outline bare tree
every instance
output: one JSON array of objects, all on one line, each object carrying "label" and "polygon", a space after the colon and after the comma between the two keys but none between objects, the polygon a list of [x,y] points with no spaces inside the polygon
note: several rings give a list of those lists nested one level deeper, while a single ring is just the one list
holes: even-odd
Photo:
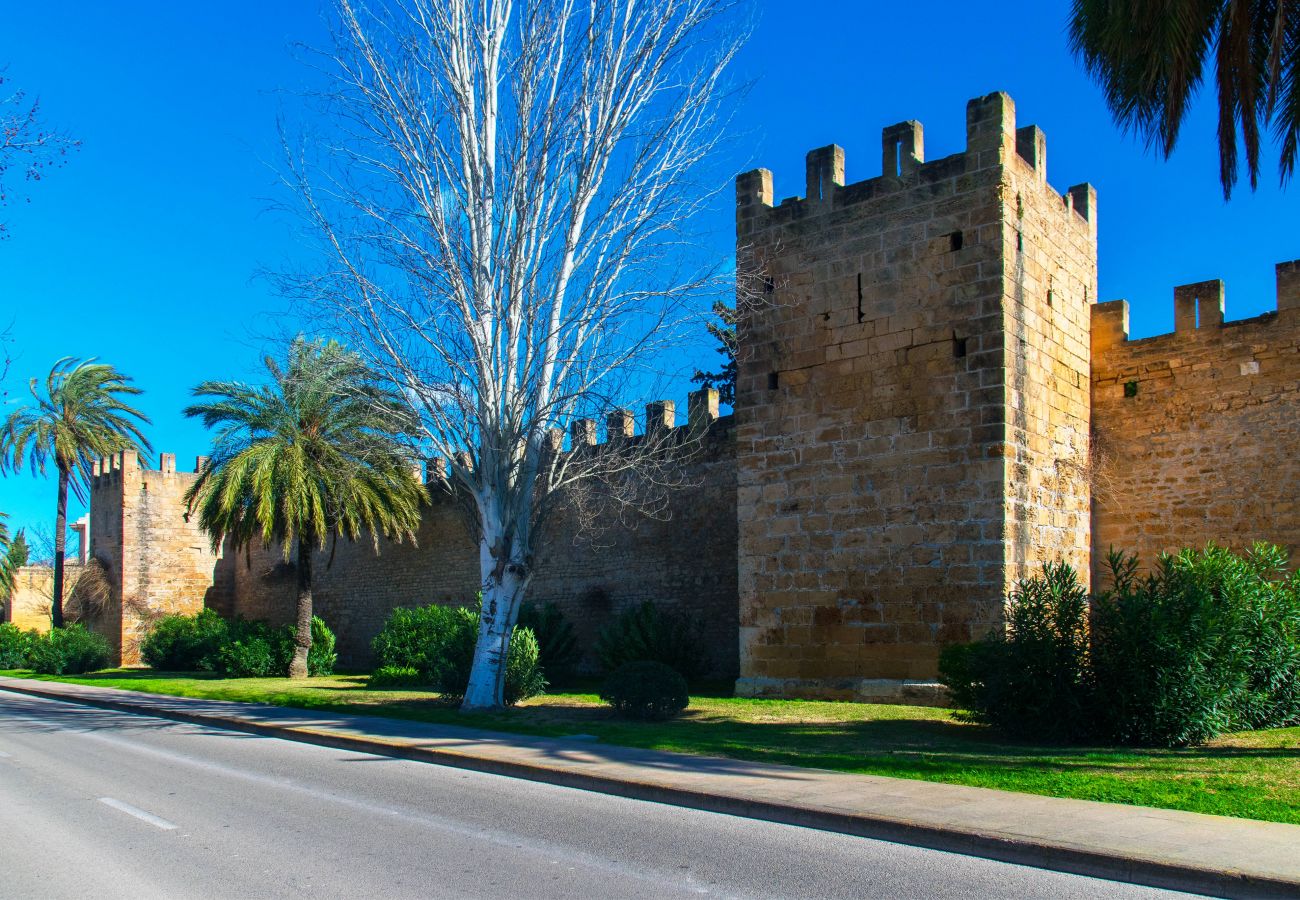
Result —
[{"label": "bare tree", "polygon": [[[51,128],[42,121],[39,99],[29,99],[23,90],[12,87],[4,72],[0,68],[0,207],[12,201],[15,181],[30,182],[39,181],[48,169],[62,164],[69,152],[79,146],[80,142],[57,130]],[[0,220],[0,240],[6,236],[7,230],[4,222]]]},{"label": "bare tree", "polygon": [[[335,0],[335,42],[321,59],[332,86],[321,96],[331,132],[296,145],[287,141],[290,185],[329,261],[319,271],[285,278],[282,286],[398,385],[421,416],[424,450],[447,460],[449,483],[467,502],[477,534],[483,593],[480,631],[464,708],[490,708],[503,703],[504,663],[522,597],[532,577],[536,529],[558,502],[588,509],[607,503],[642,505],[671,474],[665,456],[682,438],[660,424],[633,438],[618,407],[682,338],[682,325],[698,322],[702,296],[720,273],[706,264],[688,225],[721,185],[701,185],[699,175],[720,141],[724,74],[742,39],[732,0]],[[591,448],[596,418],[612,414],[611,441]],[[560,444],[566,429],[574,435],[568,452]]]}]

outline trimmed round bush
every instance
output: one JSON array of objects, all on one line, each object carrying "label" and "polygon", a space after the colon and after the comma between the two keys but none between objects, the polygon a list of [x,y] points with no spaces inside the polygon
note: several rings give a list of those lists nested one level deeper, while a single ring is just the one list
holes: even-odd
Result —
[{"label": "trimmed round bush", "polygon": [[61,675],[86,673],[107,667],[111,654],[111,648],[103,637],[88,630],[80,624],[71,624],[63,628],[52,629],[47,634],[34,637],[29,653],[28,666],[38,674]]},{"label": "trimmed round bush", "polygon": [[687,684],[682,675],[666,665],[652,661],[636,661],[623,665],[607,679],[600,693],[601,700],[613,707],[617,715],[638,720],[659,721],[671,718],[687,708],[689,701]]},{"label": "trimmed round bush", "polygon": [[29,653],[33,639],[32,635],[23,631],[11,623],[0,623],[0,669],[18,669],[27,667]]}]

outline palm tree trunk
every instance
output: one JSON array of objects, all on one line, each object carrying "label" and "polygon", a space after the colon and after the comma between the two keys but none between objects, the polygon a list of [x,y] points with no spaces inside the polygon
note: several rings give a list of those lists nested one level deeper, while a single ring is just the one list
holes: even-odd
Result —
[{"label": "palm tree trunk", "polygon": [[53,584],[51,603],[51,620],[53,628],[62,628],[64,624],[63,605],[65,552],[66,546],[67,501],[69,481],[69,472],[61,463],[58,467],[58,492],[54,544],[54,561]]},{"label": "palm tree trunk", "polygon": [[311,625],[313,612],[312,587],[312,545],[304,539],[300,539],[298,543],[297,573],[298,577],[297,610],[294,653],[288,672],[290,678],[308,678],[308,658],[311,647]]}]

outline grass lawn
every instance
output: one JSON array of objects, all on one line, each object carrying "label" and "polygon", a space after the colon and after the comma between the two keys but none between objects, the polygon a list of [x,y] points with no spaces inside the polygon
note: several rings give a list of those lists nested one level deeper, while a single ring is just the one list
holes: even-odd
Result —
[{"label": "grass lawn", "polygon": [[[438,702],[437,694],[417,691],[369,691],[363,675],[335,675],[297,683],[284,679],[216,679],[193,675],[117,670],[55,680],[190,697],[268,703],[299,708],[370,714],[539,735],[592,734],[612,744],[962,784],[1056,796],[1151,806],[1300,824],[1300,728],[1247,732],[1223,737],[1201,747],[1181,750],[1036,746],[1010,741],[989,727],[959,722],[950,710],[904,706],[699,696],[679,719],[660,724],[615,720],[593,693],[558,693],[536,698],[497,714],[463,714]],[[32,673],[8,671],[0,674],[30,678]]]}]

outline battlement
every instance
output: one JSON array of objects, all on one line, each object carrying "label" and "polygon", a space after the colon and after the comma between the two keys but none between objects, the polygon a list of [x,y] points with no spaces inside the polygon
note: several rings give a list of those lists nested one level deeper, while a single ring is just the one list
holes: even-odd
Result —
[{"label": "battlement", "polygon": [[[1176,341],[1201,338],[1219,333],[1221,329],[1253,324],[1267,324],[1275,322],[1284,316],[1300,315],[1300,259],[1276,264],[1276,311],[1241,320],[1226,320],[1226,291],[1224,281],[1216,279],[1176,286],[1173,291],[1175,332],[1143,338],[1133,343]],[[1120,299],[1092,305],[1091,312],[1092,350],[1094,355],[1129,342],[1129,305],[1127,300]]]},{"label": "battlement", "polygon": [[121,484],[124,478],[141,477],[145,478],[168,477],[180,477],[184,479],[192,479],[201,471],[208,461],[208,456],[197,456],[193,471],[178,471],[176,465],[176,453],[159,453],[157,469],[151,469],[136,450],[126,450],[110,456],[97,459],[92,462],[92,472],[91,485],[92,491],[114,484]]},{"label": "battlement", "polygon": [[[563,429],[555,428],[548,431],[548,452],[597,452],[610,447],[622,447],[648,439],[668,444],[699,440],[707,445],[724,442],[732,432],[734,417],[719,415],[719,391],[707,388],[688,393],[686,422],[677,422],[677,403],[672,400],[657,400],[646,403],[643,430],[638,434],[636,430],[636,415],[631,409],[619,408],[606,415],[605,440],[599,440],[599,422],[590,418],[577,418],[571,421],[567,439]],[[419,463],[414,464],[415,477],[423,478],[426,484],[444,483],[450,469],[444,456],[434,456],[425,461],[422,468]],[[457,455],[456,466],[471,471],[474,464],[471,454],[464,452]]]},{"label": "battlement", "polygon": [[[882,128],[881,175],[861,181],[846,184],[844,149],[835,144],[810,151],[806,157],[804,197],[789,197],[774,205],[773,172],[760,168],[741,174],[736,178],[737,236],[746,236],[771,225],[928,185],[937,196],[942,196],[942,184],[974,172],[1019,164],[1033,172],[1037,181],[1048,190],[1046,137],[1035,124],[1017,128],[1014,101],[1000,92],[973,99],[966,106],[966,150],[931,162],[925,161],[923,124],[912,120]],[[1063,211],[1072,213],[1095,232],[1096,191],[1088,183],[1071,186],[1064,195],[1058,195]]]}]

